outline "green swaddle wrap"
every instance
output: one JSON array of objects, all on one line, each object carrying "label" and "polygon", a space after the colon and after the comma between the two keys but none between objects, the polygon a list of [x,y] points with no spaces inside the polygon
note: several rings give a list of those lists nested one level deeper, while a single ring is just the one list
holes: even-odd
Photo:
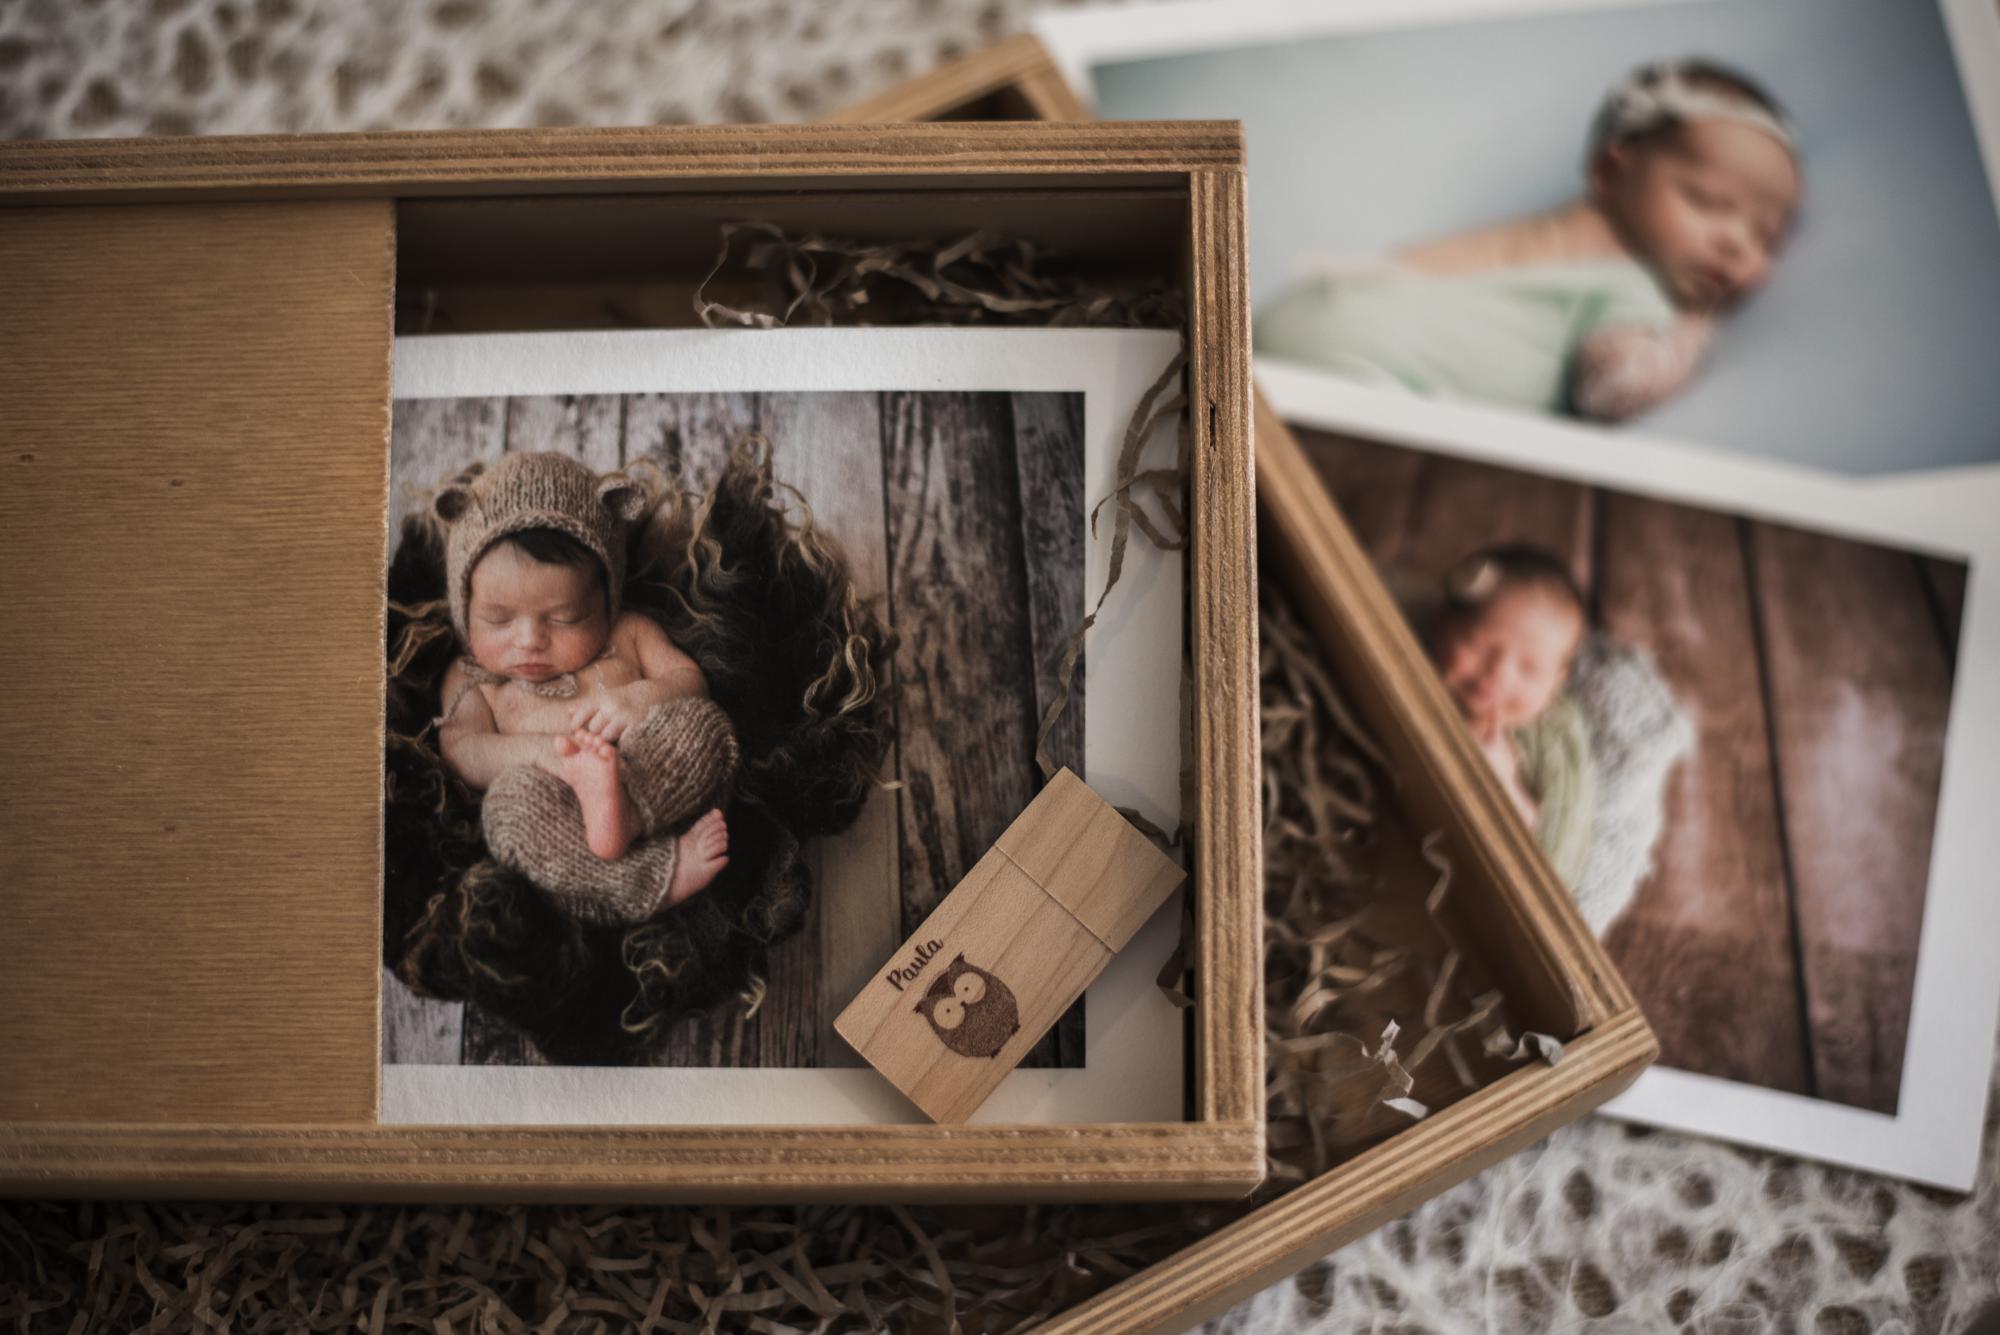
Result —
[{"label": "green swaddle wrap", "polygon": [[1513,734],[1521,756],[1522,782],[1537,803],[1536,835],[1558,875],[1566,886],[1576,886],[1583,877],[1592,846],[1592,826],[1597,797],[1597,768],[1593,757],[1590,726],[1576,698],[1565,691],[1542,715]]},{"label": "green swaddle wrap", "polygon": [[1254,334],[1255,352],[1321,368],[1368,384],[1395,385],[1423,396],[1497,403],[1550,412],[1569,411],[1571,366],[1578,347],[1592,332],[1609,327],[1670,328],[1676,316],[1673,306],[1649,270],[1630,259],[1535,264],[1442,275],[1386,264],[1345,273],[1312,275],[1288,287],[1258,309]]}]

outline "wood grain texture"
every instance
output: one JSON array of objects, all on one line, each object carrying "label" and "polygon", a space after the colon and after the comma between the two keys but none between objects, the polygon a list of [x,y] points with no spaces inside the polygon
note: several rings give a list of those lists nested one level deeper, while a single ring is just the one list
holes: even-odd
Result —
[{"label": "wood grain texture", "polygon": [[122,1197],[328,1199],[379,1201],[620,1201],[661,1203],[1132,1200],[1233,1198],[1248,1192],[1263,1174],[1262,1126],[1252,1124],[1131,1123],[1063,1126],[958,1126],[595,1128],[148,1125],[99,1122],[0,1125],[0,1194]]},{"label": "wood grain texture", "polygon": [[1179,866],[1073,772],[1059,769],[1025,810],[997,838],[993,847],[1061,905],[1112,952],[1120,951],[1186,878]]},{"label": "wood grain texture", "polygon": [[1316,429],[1297,433],[1297,443],[1327,486],[1341,516],[1357,542],[1379,567],[1393,559],[1411,526],[1413,510],[1426,460],[1421,453]]},{"label": "wood grain texture", "polygon": [[103,203],[253,196],[259,199],[626,191],[851,190],[876,181],[917,179],[942,185],[978,182],[1002,185],[1026,178],[1068,177],[1095,187],[1164,183],[1202,169],[1240,169],[1243,159],[1241,128],[1236,122],[1134,122],[1104,123],[672,126],[193,137],[167,139],[0,142],[0,204]]},{"label": "wood grain texture", "polygon": [[[916,929],[1036,793],[1033,669],[1011,407],[1006,394],[886,395],[883,407],[885,504],[892,613],[900,674],[896,713],[903,790],[899,794],[903,936]],[[1061,1058],[1052,1041],[1043,1039],[1022,1065],[1052,1065]]]},{"label": "wood grain texture", "polygon": [[505,445],[509,453],[556,451],[578,459],[596,471],[617,470],[623,462],[623,397],[606,394],[521,396],[506,398]]},{"label": "wood grain texture", "polygon": [[897,951],[877,964],[873,978],[834,1021],[841,1035],[914,1104],[937,1122],[963,1122],[979,1107],[1112,957],[1106,945],[996,847],[984,855]]},{"label": "wood grain texture", "polygon": [[[1061,659],[1085,614],[1083,575],[1085,568],[1086,500],[1084,493],[1084,402],[1082,394],[1012,394],[1010,411],[1015,428],[1015,453],[1036,727],[1062,691]],[[1074,668],[1077,687],[1044,742],[1052,764],[1083,773],[1086,702],[1081,689],[1086,659],[1080,654]]]},{"label": "wood grain texture", "polygon": [[1792,941],[1784,835],[1774,793],[1774,769],[1755,618],[1746,584],[1742,524],[1731,517],[1642,497],[1605,493],[1603,519],[1618,541],[1606,543],[1598,598],[1606,631],[1620,642],[1648,650],[1696,729],[1695,747],[1670,775],[1663,836],[1656,850],[1656,868],[1606,942],[1656,1028],[1666,1065],[1802,1094],[1812,1092]]},{"label": "wood grain texture", "polygon": [[623,462],[629,464],[649,457],[680,477],[684,489],[704,492],[712,488],[733,445],[742,435],[760,430],[758,395],[738,393],[636,394],[624,396]]},{"label": "wood grain texture", "polygon": [[1819,1097],[1891,1114],[1898,1102],[1937,808],[1953,673],[1915,559],[1899,551],[1771,524],[1756,524],[1748,534],[1751,579],[1761,616],[1784,825],[1788,836],[1814,1082]]},{"label": "wood grain texture", "polygon": [[537,1046],[519,1030],[482,1006],[474,1003],[466,1003],[462,1010],[460,1064],[471,1066],[544,1066],[549,1064]]},{"label": "wood grain texture", "polygon": [[410,513],[424,508],[437,488],[475,462],[491,464],[504,452],[507,430],[505,398],[467,398],[403,400],[395,404],[391,430],[392,479],[390,493],[389,529],[391,556],[400,542],[404,520]]},{"label": "wood grain texture", "polygon": [[1445,456],[1423,457],[1401,534],[1371,552],[1384,568],[1437,578],[1464,556],[1487,547],[1527,543],[1562,562],[1583,591],[1591,587],[1594,490],[1577,483]]},{"label": "wood grain texture", "polygon": [[9,386],[1,397],[0,592],[10,623],[0,661],[14,692],[0,723],[0,756],[11,790],[0,816],[0,883],[7,887],[7,948],[0,966],[0,1121],[344,1122],[375,1116],[382,732],[380,693],[393,221],[386,203],[8,211],[0,221],[0,354]]},{"label": "wood grain texture", "polygon": [[464,1004],[418,995],[385,967],[381,973],[382,1064],[454,1065],[459,1063],[463,1044]]},{"label": "wood grain texture", "polygon": [[[841,552],[858,596],[887,614],[888,584],[886,525],[884,507],[881,397],[873,393],[764,396],[761,406],[764,431],[772,443],[774,471],[808,498],[813,523]],[[903,935],[897,800],[892,791],[873,791],[854,825],[840,835],[814,841],[802,851],[814,875],[819,966],[814,1022],[817,1065],[859,1066],[863,1060],[833,1030],[833,1018],[861,990],[878,962],[888,958]],[[884,664],[880,689],[894,690],[894,658]],[[893,745],[885,767],[885,778],[900,772]]]},{"label": "wood grain texture", "polygon": [[1191,542],[1188,638],[1192,648],[1194,765],[1191,867],[1197,935],[1192,959],[1198,1004],[1194,1061],[1197,1116],[1206,1121],[1262,1120],[1264,1089],[1263,1006],[1261,751],[1258,716],[1256,465],[1251,449],[1250,343],[1244,177],[1240,170],[1193,173],[1190,202],[1188,392],[1191,451]]},{"label": "wood grain texture", "polygon": [[[1034,716],[1036,731],[1062,690],[1061,659],[1085,614],[1084,590],[1086,515],[1083,474],[1084,449],[1084,396],[1040,393],[1011,395],[1033,674]],[[1084,774],[1086,701],[1082,686],[1086,663],[1080,654],[1074,666],[1074,688],[1043,745],[1051,763]],[[1084,1065],[1087,998],[1080,998],[1056,1025],[1054,1042],[1060,1065]]]}]

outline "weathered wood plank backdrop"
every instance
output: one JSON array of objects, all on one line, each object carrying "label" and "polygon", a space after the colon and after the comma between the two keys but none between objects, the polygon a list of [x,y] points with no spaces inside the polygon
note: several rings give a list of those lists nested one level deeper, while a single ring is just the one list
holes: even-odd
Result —
[{"label": "weathered wood plank backdrop", "polygon": [[[877,599],[899,640],[898,745],[888,765],[901,790],[875,794],[852,830],[805,850],[816,880],[816,910],[801,933],[772,953],[768,993],[753,1017],[736,1008],[683,1021],[669,1036],[660,1063],[690,1066],[856,1065],[861,1060],[832,1032],[831,1019],[1040,788],[1032,752],[1040,716],[1057,689],[1056,668],[1066,638],[1083,617],[1083,445],[1080,395],[903,393],[655,394],[398,401],[393,418],[391,536],[435,486],[469,464],[513,450],[562,449],[605,471],[651,455],[698,490],[712,486],[731,442],[747,430],[770,437],[777,477],[799,491],[819,528],[839,542],[863,597]],[[531,1065],[543,1060],[528,1041],[479,1008],[420,998],[384,971],[384,1061]],[[1030,1058],[1029,1064],[1081,1066],[1084,1057],[1081,1001]],[[1048,744],[1054,759],[1082,772],[1083,706],[1080,686]]]},{"label": "weathered wood plank backdrop", "polygon": [[1371,557],[1393,580],[1434,577],[1467,552],[1499,542],[1530,542],[1566,561],[1607,633],[1650,652],[1698,731],[1695,752],[1671,774],[1656,868],[1606,942],[1660,1040],[1664,1065],[1891,1113],[1897,1105],[1965,581],[1965,565],[1467,461],[1300,429],[1298,435]]}]

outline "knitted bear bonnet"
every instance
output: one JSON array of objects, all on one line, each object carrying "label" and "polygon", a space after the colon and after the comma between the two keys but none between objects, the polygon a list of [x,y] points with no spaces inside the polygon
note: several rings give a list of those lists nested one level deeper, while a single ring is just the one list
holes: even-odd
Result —
[{"label": "knitted bear bonnet", "polygon": [[480,558],[499,540],[527,529],[546,528],[561,532],[580,542],[599,559],[604,577],[609,619],[616,622],[626,564],[626,525],[645,510],[643,489],[616,474],[602,478],[579,460],[557,453],[509,453],[488,469],[477,465],[438,493],[432,508],[447,529],[447,579],[451,621],[463,644],[467,637],[471,575]]}]

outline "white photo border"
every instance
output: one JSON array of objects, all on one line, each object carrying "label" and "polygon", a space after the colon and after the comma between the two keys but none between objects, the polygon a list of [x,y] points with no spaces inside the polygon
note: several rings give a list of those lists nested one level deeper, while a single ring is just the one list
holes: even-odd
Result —
[{"label": "white photo border", "polygon": [[[1118,453],[1129,417],[1145,391],[1180,349],[1173,331],[906,328],[620,331],[399,337],[394,348],[394,398],[674,392],[950,391],[1083,392],[1086,508],[1115,489]],[[818,1125],[922,1123],[922,1114],[872,1068],[501,1067],[383,1064],[380,1122],[384,1124],[641,1125]],[[1084,643],[1085,767],[1094,790],[1169,830],[1179,824],[1179,688],[1185,605],[1179,556],[1136,541],[1127,548],[1120,584]],[[1014,1070],[970,1120],[974,1123],[1182,1122],[1185,1055],[1183,1015],[1154,983],[1178,939],[1181,895],[1177,892],[1087,990],[1085,1067]],[[1091,535],[1086,513],[1085,600],[1093,602],[1108,573],[1111,525]]]},{"label": "white photo border", "polygon": [[2000,791],[2000,581],[2000,467],[1985,466],[1867,481],[1700,447],[1617,436],[1546,416],[1435,402],[1347,382],[1314,370],[1266,360],[1257,369],[1261,392],[1281,420],[1311,427],[1969,562],[1969,570],[1923,913],[1898,1109],[1894,1116],[1680,1070],[1655,1067],[1601,1110],[1612,1116],[1849,1165],[1963,1192],[1975,1181],[2000,1002],[2000,973],[1991,958],[2000,923],[1992,869],[2000,863],[2000,825],[1991,820],[1991,795]]}]

